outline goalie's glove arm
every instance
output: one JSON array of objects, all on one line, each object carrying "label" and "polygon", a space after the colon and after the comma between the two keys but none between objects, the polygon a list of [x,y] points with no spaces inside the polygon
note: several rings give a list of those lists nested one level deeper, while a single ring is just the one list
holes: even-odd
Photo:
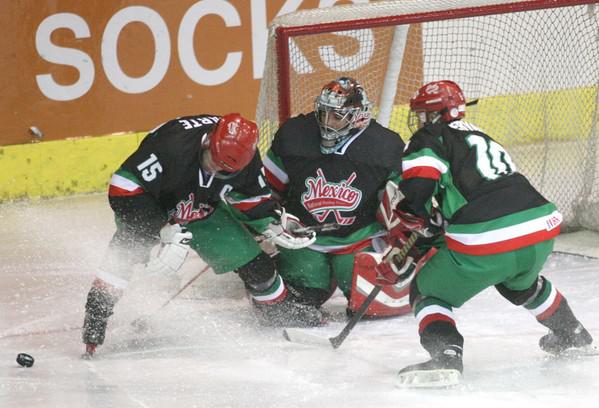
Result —
[{"label": "goalie's glove arm", "polygon": [[301,249],[313,244],[316,239],[316,232],[311,230],[307,229],[305,225],[295,216],[286,212],[285,208],[283,207],[275,211],[278,218],[271,222],[262,233],[265,238],[276,245],[289,249]]}]

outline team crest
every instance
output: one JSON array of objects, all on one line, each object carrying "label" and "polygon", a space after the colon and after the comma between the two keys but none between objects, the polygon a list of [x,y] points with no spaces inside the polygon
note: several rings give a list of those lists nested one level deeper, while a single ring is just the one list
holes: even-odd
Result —
[{"label": "team crest", "polygon": [[350,175],[347,180],[343,180],[338,183],[327,181],[322,169],[318,168],[316,172],[318,176],[307,178],[305,182],[307,190],[301,197],[302,204],[312,215],[318,222],[323,223],[330,214],[334,214],[336,222],[342,225],[350,225],[354,223],[356,216],[345,217],[341,213],[348,212],[355,210],[359,205],[362,197],[362,191],[351,186],[352,182],[357,178],[355,171]]},{"label": "team crest", "polygon": [[208,217],[214,211],[213,207],[205,203],[199,203],[197,210],[194,206],[195,197],[194,193],[190,193],[188,199],[180,201],[176,204],[175,209],[170,215],[177,223],[185,224],[190,222]]}]

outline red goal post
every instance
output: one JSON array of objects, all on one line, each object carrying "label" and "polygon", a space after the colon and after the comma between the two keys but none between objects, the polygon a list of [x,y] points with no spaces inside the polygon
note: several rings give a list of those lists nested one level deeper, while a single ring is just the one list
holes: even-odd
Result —
[{"label": "red goal post", "polygon": [[582,227],[599,230],[599,139],[598,131],[599,43],[599,4],[591,1],[557,0],[506,1],[488,0],[400,0],[374,2],[300,11],[277,17],[270,25],[265,65],[256,116],[261,131],[260,150],[265,153],[279,124],[290,117],[313,110],[313,102],[323,83],[342,75],[353,76],[364,85],[370,100],[374,102],[377,121],[397,131],[406,142],[411,135],[406,127],[409,98],[421,84],[432,80],[451,79],[460,84],[468,99],[479,99],[479,104],[468,108],[466,120],[471,121],[507,147],[520,171],[549,199],[556,203],[564,215],[567,228]]}]

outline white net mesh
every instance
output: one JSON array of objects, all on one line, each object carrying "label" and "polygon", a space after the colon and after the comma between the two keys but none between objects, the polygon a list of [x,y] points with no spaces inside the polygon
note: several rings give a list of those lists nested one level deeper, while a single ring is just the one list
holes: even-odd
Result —
[{"label": "white net mesh", "polygon": [[[584,4],[555,7],[576,2],[558,1],[503,2],[500,6],[491,1],[414,1],[384,1],[362,5],[317,9],[285,15],[275,21],[271,31],[264,77],[262,81],[257,116],[261,132],[260,149],[265,152],[278,125],[282,106],[287,101],[290,116],[313,110],[314,99],[325,82],[342,75],[355,76],[364,86],[370,99],[378,105],[375,110],[385,111],[385,100],[381,101],[382,90],[391,90],[389,126],[407,140],[410,134],[406,126],[409,96],[422,84],[431,80],[450,79],[460,84],[468,99],[479,98],[479,104],[468,108],[466,118],[508,147],[518,167],[547,198],[557,204],[564,215],[568,227],[582,226],[599,231],[599,162],[597,121],[598,117],[599,51],[599,7]],[[302,35],[291,35],[287,43],[289,51],[284,58],[288,64],[289,93],[279,88],[286,72],[280,70],[276,50],[276,27],[302,27]],[[332,28],[352,19],[355,28],[321,33],[323,23],[333,23]],[[517,12],[504,12],[523,5],[537,9]],[[466,11],[485,15],[491,6],[494,14],[468,17]],[[399,55],[398,72],[393,72],[393,57]],[[462,9],[458,19],[455,13],[441,10]],[[418,23],[404,24],[405,16]],[[379,17],[388,17],[392,24],[386,23]],[[396,81],[389,82],[390,72]]]}]

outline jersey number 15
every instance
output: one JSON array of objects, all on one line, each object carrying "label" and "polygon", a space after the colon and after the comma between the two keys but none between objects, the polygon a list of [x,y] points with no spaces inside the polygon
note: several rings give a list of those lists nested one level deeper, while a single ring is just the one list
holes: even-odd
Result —
[{"label": "jersey number 15", "polygon": [[158,161],[158,159],[156,155],[152,153],[149,158],[137,166],[137,168],[141,173],[143,179],[148,182],[153,180],[157,177],[158,173],[161,173],[163,169],[161,165]]}]

